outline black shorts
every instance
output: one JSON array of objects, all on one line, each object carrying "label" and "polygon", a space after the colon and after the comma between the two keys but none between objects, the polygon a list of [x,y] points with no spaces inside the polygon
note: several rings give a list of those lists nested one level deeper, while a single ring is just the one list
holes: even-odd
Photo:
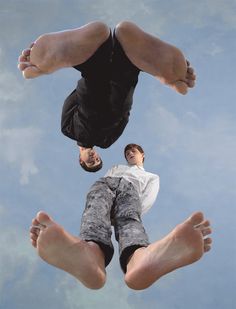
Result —
[{"label": "black shorts", "polygon": [[66,100],[63,107],[61,124],[63,133],[67,136],[76,140],[80,146],[89,147],[96,145],[103,148],[107,148],[119,138],[128,122],[133,100],[133,94],[137,83],[140,70],[128,59],[115,35],[110,34],[109,38],[101,45],[91,58],[84,63],[73,67],[81,72],[82,77],[78,82],[76,89],[72,92]]}]

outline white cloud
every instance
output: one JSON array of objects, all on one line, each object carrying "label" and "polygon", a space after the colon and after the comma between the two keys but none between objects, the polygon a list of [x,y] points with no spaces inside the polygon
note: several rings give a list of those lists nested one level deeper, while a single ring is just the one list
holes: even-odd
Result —
[{"label": "white cloud", "polygon": [[[0,88],[1,106],[0,104],[1,109],[6,105],[12,104],[20,101],[25,95],[29,89],[29,84],[19,82],[16,72],[12,72],[5,64],[7,51],[6,51],[2,48],[0,48],[0,63],[1,67],[0,78]],[[16,63],[16,68],[17,66],[17,61]]]},{"label": "white cloud", "polygon": [[131,0],[122,0],[118,2],[115,0],[109,1],[109,3],[106,0],[94,1],[87,2],[87,14],[90,16],[96,16],[96,19],[100,19],[104,21],[113,28],[118,22],[125,20],[130,20],[137,23],[142,27],[145,27],[145,30],[154,33],[162,33],[164,25],[166,25],[166,19],[162,12],[158,9],[156,4],[153,5],[153,1],[149,1],[137,0],[135,3]]},{"label": "white cloud", "polygon": [[[175,1],[175,9],[169,10],[168,19],[174,19],[171,21],[177,20],[183,23],[191,23],[192,26],[202,28],[213,24],[218,27],[222,29],[226,27],[235,29],[236,25],[235,5],[235,1],[231,0],[226,1],[222,0],[201,0],[196,2],[194,1]],[[173,7],[173,1],[170,5]]]},{"label": "white cloud", "polygon": [[236,156],[235,125],[233,120],[228,115],[219,115],[206,119],[208,120],[199,119],[197,115],[192,113],[187,113],[183,116],[178,116],[160,105],[151,109],[148,115],[147,123],[151,124],[150,127],[153,136],[156,136],[157,144],[157,148],[156,152],[160,163],[165,161],[165,178],[169,178],[168,182],[173,191],[194,201],[201,199],[210,200],[217,196],[227,193],[228,196],[235,197],[235,188]]},{"label": "white cloud", "polygon": [[109,308],[120,309],[120,308],[129,309],[134,308],[129,302],[128,298],[131,292],[126,286],[120,276],[115,276],[111,277],[111,269],[107,271],[108,281],[105,286],[101,289],[96,291],[88,289],[84,287],[79,283],[75,281],[72,281],[70,277],[66,275],[58,282],[58,289],[65,291],[66,307],[70,309],[91,308],[97,307],[97,309],[104,308]]},{"label": "white cloud", "polygon": [[216,56],[216,55],[224,53],[224,51],[223,47],[222,47],[218,45],[214,42],[212,42],[210,46],[209,44],[209,48],[205,51],[205,53],[210,55],[212,56]]},{"label": "white cloud", "polygon": [[26,128],[0,129],[0,141],[2,148],[0,155],[0,159],[1,159],[10,164],[10,166],[18,168],[20,171],[20,184],[28,184],[30,175],[34,175],[39,171],[35,163],[34,154],[36,150],[38,144],[40,140],[41,131],[37,129],[32,127]]},{"label": "white cloud", "polygon": [[148,122],[153,125],[152,129],[158,137],[158,141],[159,147],[163,154],[168,155],[173,149],[182,151],[185,155],[192,155],[195,157],[205,158],[210,164],[216,168],[220,168],[229,170],[236,169],[236,159],[234,153],[236,152],[235,127],[233,120],[228,116],[223,115],[208,119],[205,123],[199,119],[197,115],[192,112],[186,112],[180,119],[176,115],[160,105],[158,105],[151,110],[148,115]]},{"label": "white cloud", "polygon": [[0,292],[5,286],[5,284],[13,279],[19,271],[20,269],[24,270],[24,276],[20,280],[25,283],[31,280],[34,273],[37,260],[36,255],[31,253],[33,252],[29,244],[28,238],[23,231],[18,227],[14,226],[10,226],[3,229],[0,235],[0,245],[1,249],[0,262]]},{"label": "white cloud", "polygon": [[24,109],[22,105],[31,91],[31,86],[23,81],[19,82],[15,74],[9,70],[4,69],[4,61],[5,55],[2,49],[0,51],[0,63],[2,67],[0,75],[0,95],[1,99],[0,112],[0,138],[1,148],[0,159],[7,163],[11,166],[20,170],[20,184],[27,184],[29,181],[29,176],[37,173],[38,169],[35,163],[34,155],[38,144],[40,140],[41,132],[40,130],[32,126],[28,127],[16,126],[12,127],[12,123],[14,126],[14,119],[19,123],[19,115],[24,114]]},{"label": "white cloud", "polygon": [[206,0],[207,8],[206,12],[209,12],[209,15],[214,16],[221,19],[225,24],[231,26],[232,28],[236,28],[236,13],[235,15],[236,9],[236,5],[234,0],[226,0],[228,1],[222,0],[208,0],[207,2]]},{"label": "white cloud", "polygon": [[149,0],[145,1],[139,0],[134,3],[132,0],[122,0],[118,2],[114,0],[108,2],[105,0],[99,1],[91,1],[86,4],[91,9],[86,13],[92,14],[96,13],[97,18],[103,19],[112,24],[121,20],[128,19],[136,21],[141,25],[147,27],[149,31],[153,31],[154,32],[162,30],[169,27],[170,22],[174,23],[179,20],[183,23],[190,23],[196,27],[204,27],[213,22],[215,18],[223,22],[219,25],[235,28],[236,26],[235,1],[213,0],[201,0],[197,2],[193,1],[173,1],[164,5],[159,1],[154,2]]}]

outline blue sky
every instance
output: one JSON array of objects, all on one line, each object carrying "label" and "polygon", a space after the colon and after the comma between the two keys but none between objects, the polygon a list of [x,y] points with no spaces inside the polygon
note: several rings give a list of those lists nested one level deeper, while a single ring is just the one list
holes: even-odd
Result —
[{"label": "blue sky", "polygon": [[[235,214],[236,182],[235,66],[236,4],[234,0],[174,0],[170,1],[148,0],[110,0],[70,1],[0,0],[0,11],[0,163],[0,308],[9,309],[47,308],[70,309],[110,308],[139,309],[148,308],[166,309],[181,308],[204,309],[219,308],[232,309],[236,304],[235,292],[236,276]],[[201,210],[212,221],[213,231],[213,249],[197,263],[178,270],[162,278],[147,290],[135,292],[125,286],[116,253],[107,270],[108,278],[106,286],[100,291],[90,291],[67,274],[48,265],[39,259],[29,241],[28,232],[31,220],[40,209],[50,213],[54,219],[73,234],[77,236],[87,191],[92,183],[106,172],[113,164],[124,163],[123,148],[129,142],[140,143],[146,151],[145,169],[160,175],[161,187],[157,201],[151,210],[142,219],[152,242],[159,239],[194,211]],[[73,69],[61,70],[51,75],[32,80],[24,80],[16,67],[19,53],[42,33],[78,27],[93,20],[102,20],[112,27],[123,19],[134,21],[145,30],[181,48],[196,70],[198,80],[195,88],[186,96],[179,95],[150,76],[141,74],[134,98],[134,103],[129,123],[122,137],[110,149],[101,151],[105,162],[103,170],[94,175],[87,174],[81,171],[77,162],[78,154],[76,144],[60,134],[60,114],[64,99],[74,88],[79,77]]]}]

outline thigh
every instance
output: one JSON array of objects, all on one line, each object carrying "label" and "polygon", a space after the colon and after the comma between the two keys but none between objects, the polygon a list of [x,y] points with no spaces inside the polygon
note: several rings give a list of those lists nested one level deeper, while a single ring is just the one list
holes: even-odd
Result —
[{"label": "thigh", "polygon": [[126,55],[119,41],[118,41],[114,32],[113,36],[113,40],[114,44],[111,68],[112,71],[111,76],[111,92],[110,99],[113,112],[116,116],[128,117],[130,111],[132,106],[133,101],[133,97],[136,86],[138,82],[138,77],[140,70],[134,65],[131,62]]},{"label": "thigh", "polygon": [[91,187],[90,191],[87,196],[87,200],[85,209],[82,218],[81,223],[80,234],[80,238],[86,241],[93,241],[99,245],[104,254],[105,260],[105,266],[107,266],[111,260],[113,255],[114,251],[113,245],[111,241],[111,233],[112,235],[111,225],[110,212],[114,198],[114,195],[107,185],[105,179],[100,179]]},{"label": "thigh", "polygon": [[83,63],[74,67],[75,69],[80,71],[83,77],[89,80],[94,81],[92,80],[100,81],[104,78],[107,78],[110,72],[110,65],[113,45],[112,36],[111,32],[109,37],[86,62]]},{"label": "thigh", "polygon": [[131,86],[131,85],[135,86],[138,80],[138,76],[140,72],[140,69],[133,64],[127,56],[122,46],[116,36],[116,33],[114,29],[113,36],[113,42],[114,48],[113,46],[112,65],[112,80],[118,80]]},{"label": "thigh", "polygon": [[100,239],[100,240],[104,239],[105,242],[110,242],[111,230],[111,224],[110,213],[114,198],[114,194],[107,185],[105,179],[102,178],[98,181],[94,183],[89,192],[87,198],[85,209],[83,213],[81,225],[81,230],[80,235],[87,239],[92,237],[96,239]]},{"label": "thigh", "polygon": [[120,264],[124,272],[126,271],[126,265],[129,257],[136,249],[140,247],[144,247],[148,246],[149,242],[148,237],[143,226],[141,218],[141,205],[139,197],[137,192],[131,183],[123,180],[120,185],[118,194],[117,195],[114,210],[114,223],[116,240],[120,243],[119,244]]}]

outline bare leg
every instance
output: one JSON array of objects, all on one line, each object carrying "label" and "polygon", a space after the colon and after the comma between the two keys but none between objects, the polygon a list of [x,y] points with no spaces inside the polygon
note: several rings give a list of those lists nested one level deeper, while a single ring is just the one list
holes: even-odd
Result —
[{"label": "bare leg", "polygon": [[77,237],[72,236],[56,223],[44,212],[39,212],[32,222],[32,226],[30,230],[31,241],[32,245],[36,248],[40,257],[48,263],[69,273],[78,279],[87,287],[93,289],[99,289],[104,285],[106,276],[104,262],[104,257],[103,253],[98,245],[92,242],[86,242]]},{"label": "bare leg", "polygon": [[61,68],[74,66],[84,62],[93,55],[93,54],[104,41],[109,37],[110,29],[104,24],[100,22],[92,22],[82,27],[75,29],[41,35],[28,49],[23,50],[18,60],[19,62],[18,67],[22,72],[23,76],[26,78],[34,78],[44,74],[49,74]]},{"label": "bare leg", "polygon": [[175,229],[162,239],[149,245],[147,248],[140,248],[135,251],[131,258],[127,266],[127,271],[125,278],[126,283],[130,288],[139,290],[147,288],[162,276],[176,269],[190,264],[200,259],[204,253],[210,250],[212,241],[211,238],[204,238],[211,233],[210,225],[209,221],[204,220],[202,213],[199,212],[194,214],[181,224],[177,225]]},{"label": "bare leg", "polygon": [[163,83],[169,86],[181,94],[186,94],[188,90],[188,87],[194,87],[196,77],[195,76],[194,71],[190,66],[189,62],[185,58],[181,51],[177,48],[145,32],[136,25],[130,22],[122,22],[116,26],[116,35],[124,50],[131,62],[136,65],[139,69],[152,75],[159,79]]}]

